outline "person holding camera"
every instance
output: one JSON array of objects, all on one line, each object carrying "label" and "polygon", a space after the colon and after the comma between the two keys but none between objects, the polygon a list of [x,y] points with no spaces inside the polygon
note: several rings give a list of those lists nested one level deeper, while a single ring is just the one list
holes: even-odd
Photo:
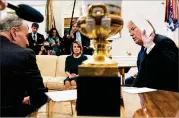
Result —
[{"label": "person holding camera", "polygon": [[49,46],[49,42],[44,42],[43,46],[41,46],[41,51],[40,49],[39,55],[51,55],[50,47]]}]

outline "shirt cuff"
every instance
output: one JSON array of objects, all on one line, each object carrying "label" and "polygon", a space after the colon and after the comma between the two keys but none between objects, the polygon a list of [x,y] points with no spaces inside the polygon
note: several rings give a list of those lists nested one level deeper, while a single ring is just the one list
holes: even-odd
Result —
[{"label": "shirt cuff", "polygon": [[154,48],[155,44],[154,42],[149,48],[147,48],[146,52],[148,55],[153,48]]}]

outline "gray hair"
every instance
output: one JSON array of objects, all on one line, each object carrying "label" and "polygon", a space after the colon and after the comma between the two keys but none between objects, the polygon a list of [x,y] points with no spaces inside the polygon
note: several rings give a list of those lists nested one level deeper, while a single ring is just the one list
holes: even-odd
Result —
[{"label": "gray hair", "polygon": [[13,27],[20,27],[23,23],[23,19],[20,18],[16,15],[9,15],[4,18],[0,20],[0,32],[7,32]]}]

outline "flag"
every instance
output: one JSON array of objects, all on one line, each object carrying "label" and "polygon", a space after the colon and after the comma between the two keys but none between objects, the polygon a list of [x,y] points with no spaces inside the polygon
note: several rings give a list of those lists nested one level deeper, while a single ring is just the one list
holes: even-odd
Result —
[{"label": "flag", "polygon": [[178,0],[166,0],[166,7],[165,16],[165,20],[167,28],[167,36],[171,38],[177,45],[178,46],[179,46],[178,43],[179,33],[178,35],[179,29],[179,23],[178,8]]},{"label": "flag", "polygon": [[54,14],[53,5],[53,0],[47,0],[46,5],[46,12],[45,10],[46,16],[46,26],[45,31],[48,32],[51,28],[55,28],[56,27],[55,24]]}]

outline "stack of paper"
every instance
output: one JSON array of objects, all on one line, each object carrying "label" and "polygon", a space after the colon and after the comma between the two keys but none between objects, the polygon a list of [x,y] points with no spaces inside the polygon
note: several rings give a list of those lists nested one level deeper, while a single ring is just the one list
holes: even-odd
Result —
[{"label": "stack of paper", "polygon": [[153,89],[144,87],[142,88],[134,88],[122,90],[129,93],[143,93],[148,92],[157,91],[157,89]]},{"label": "stack of paper", "polygon": [[47,96],[54,101],[58,102],[63,101],[76,100],[77,98],[77,90],[64,90],[66,91],[62,91],[48,92],[46,94]]}]

